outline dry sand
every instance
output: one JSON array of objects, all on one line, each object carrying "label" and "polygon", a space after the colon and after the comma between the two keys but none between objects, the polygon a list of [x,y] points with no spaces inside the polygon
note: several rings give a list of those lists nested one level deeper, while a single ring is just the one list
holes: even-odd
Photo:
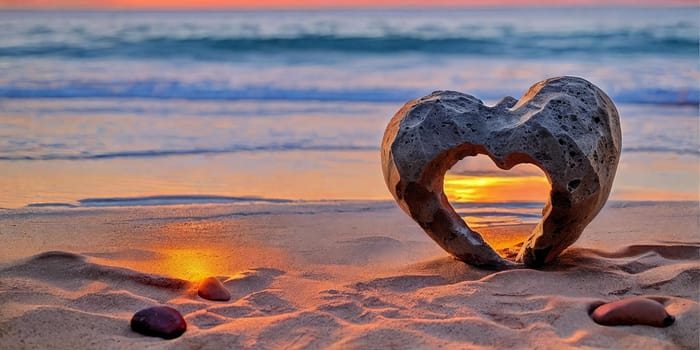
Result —
[{"label": "dry sand", "polygon": [[[0,211],[0,349],[132,349],[155,348],[208,349],[246,348],[265,349],[436,349],[518,349],[615,348],[654,349],[699,348],[700,236],[698,203],[611,203],[586,230],[582,238],[551,265],[541,270],[521,269],[497,272],[474,268],[449,258],[405,215],[388,202],[327,202],[317,203],[109,208],[21,209]],[[638,295],[660,299],[677,321],[667,329],[644,326],[602,327],[587,316],[592,304]],[[174,341],[142,336],[129,330],[129,319],[140,308],[164,304],[178,309],[188,322],[188,331]],[[220,277],[233,296],[229,302],[208,301],[196,296],[197,280],[211,275]],[[505,243],[529,228],[514,226],[493,229]]]}]

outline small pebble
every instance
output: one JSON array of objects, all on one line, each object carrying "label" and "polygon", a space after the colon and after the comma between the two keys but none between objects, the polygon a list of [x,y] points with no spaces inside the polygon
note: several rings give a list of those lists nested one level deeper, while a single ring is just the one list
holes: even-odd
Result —
[{"label": "small pebble", "polygon": [[186,331],[187,326],[186,322],[180,313],[175,309],[165,306],[156,306],[140,310],[135,313],[131,320],[130,325],[132,330],[143,335],[159,337],[166,339],[173,339],[178,337]]},{"label": "small pebble", "polygon": [[203,298],[210,300],[219,301],[226,301],[230,300],[231,296],[230,292],[226,288],[217,278],[213,277],[208,277],[203,280],[199,283],[198,290],[198,295]]},{"label": "small pebble", "polygon": [[607,326],[628,325],[646,325],[656,327],[668,327],[675,321],[674,317],[668,314],[662,304],[654,300],[642,297],[633,297],[600,305],[592,312],[591,317],[596,323]]}]

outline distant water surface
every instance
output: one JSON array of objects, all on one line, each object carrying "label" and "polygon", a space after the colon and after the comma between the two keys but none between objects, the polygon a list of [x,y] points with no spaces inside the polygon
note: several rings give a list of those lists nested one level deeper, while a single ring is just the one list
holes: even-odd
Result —
[{"label": "distant water surface", "polygon": [[[0,12],[0,151],[0,207],[55,204],[177,204],[247,198],[295,200],[350,199],[389,199],[379,168],[378,149],[386,122],[405,101],[444,89],[465,91],[491,104],[507,94],[519,98],[532,83],[555,75],[582,76],[604,89],[619,106],[623,129],[623,155],[612,197],[621,200],[698,200],[699,121],[698,8],[585,8],[537,9],[382,11],[112,12]],[[480,162],[462,162],[450,174],[467,176],[492,172]],[[543,199],[524,200],[516,212],[519,222],[527,222]],[[509,212],[498,204],[481,210],[481,217],[508,218]],[[542,175],[536,170],[517,170],[510,176]]]}]

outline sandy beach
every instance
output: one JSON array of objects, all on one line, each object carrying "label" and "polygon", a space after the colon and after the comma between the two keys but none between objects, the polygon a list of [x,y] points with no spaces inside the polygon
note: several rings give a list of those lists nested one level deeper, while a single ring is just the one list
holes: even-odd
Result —
[{"label": "sandy beach", "polygon": [[[632,348],[641,349],[698,349],[700,322],[699,288],[700,266],[699,206],[697,202],[611,202],[586,230],[581,238],[552,264],[540,270],[524,269],[492,271],[475,268],[446,256],[393,202],[310,202],[94,208],[27,208],[0,211],[0,311],[0,349],[79,348],[120,349],[164,348],[189,349],[251,348],[256,349],[500,349]],[[607,327],[593,323],[588,313],[594,304],[631,296],[646,296],[660,301],[677,320],[671,327],[627,326]],[[129,318],[141,308],[164,304],[180,311],[189,325],[185,334],[173,340],[142,336],[129,330]],[[197,295],[197,281],[209,276],[217,276],[232,293],[230,302],[207,301]],[[481,229],[490,242],[507,246],[531,228],[525,224]]]},{"label": "sandy beach", "polygon": [[[697,3],[686,0],[575,0],[560,2],[533,0],[384,0],[134,1],[0,0],[0,272],[0,350],[52,349],[700,349],[700,101],[698,53],[700,26]],[[486,270],[455,260],[425,233],[458,256],[498,266],[511,266],[460,224],[461,217],[499,253],[510,260],[522,246],[522,261],[539,269]],[[455,100],[435,98],[435,108],[416,108],[406,124],[391,122],[403,104],[436,91]],[[641,309],[652,325],[602,326],[617,315],[638,317]],[[152,322],[172,327],[163,338],[147,336]],[[541,219],[541,236],[522,244]],[[424,230],[397,206],[412,212]]]}]

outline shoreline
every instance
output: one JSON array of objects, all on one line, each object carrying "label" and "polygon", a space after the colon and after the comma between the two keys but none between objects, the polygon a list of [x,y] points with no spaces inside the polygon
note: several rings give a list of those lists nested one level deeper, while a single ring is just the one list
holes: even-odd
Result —
[{"label": "shoreline", "polygon": [[[15,208],[29,204],[54,203],[77,205],[80,199],[161,196],[254,196],[289,199],[390,199],[379,169],[379,145],[388,117],[395,113],[397,107],[394,103],[371,104],[366,103],[242,101],[190,101],[76,98],[72,99],[53,99],[7,100],[1,113],[7,117],[7,128],[27,131],[9,139],[11,144],[27,142],[38,145],[35,153],[7,147],[0,157],[0,170],[5,176],[0,181],[0,207]],[[697,107],[672,107],[619,103],[618,107],[623,121],[623,149],[611,200],[698,200],[698,137]],[[517,168],[502,173],[486,156],[467,157],[447,175],[464,176],[515,176]],[[93,147],[90,140],[99,140],[100,125],[109,125],[110,135],[104,147]],[[250,137],[271,129],[285,136],[279,139],[268,136],[260,138]],[[156,124],[158,132],[172,137],[151,138],[147,131]],[[46,141],[52,135],[49,130],[69,128],[59,135],[55,143]],[[524,169],[521,175],[544,176],[538,168]],[[279,126],[294,122],[292,130],[282,130]],[[197,128],[190,128],[192,116],[197,116]],[[88,120],[91,126],[84,128],[75,127]],[[74,143],[66,135],[81,135]],[[280,182],[280,178],[294,178],[296,181]],[[347,125],[357,125],[345,135]],[[44,128],[28,128],[27,125],[44,125]],[[231,144],[229,136],[240,141]],[[134,136],[122,130],[133,130]],[[234,128],[241,122],[246,127]]]}]

